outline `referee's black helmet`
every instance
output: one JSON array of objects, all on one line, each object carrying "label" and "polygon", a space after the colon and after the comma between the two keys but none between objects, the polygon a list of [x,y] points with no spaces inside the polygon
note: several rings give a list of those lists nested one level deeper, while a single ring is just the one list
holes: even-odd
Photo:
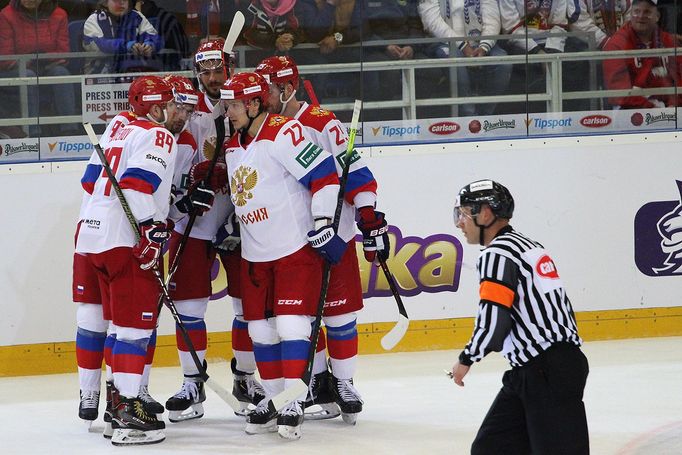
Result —
[{"label": "referee's black helmet", "polygon": [[499,183],[489,179],[484,179],[473,182],[465,186],[459,191],[455,207],[468,206],[472,208],[472,215],[477,215],[480,211],[482,205],[485,204],[489,205],[494,214],[501,218],[512,219],[514,208],[514,200],[511,194],[507,188]]}]

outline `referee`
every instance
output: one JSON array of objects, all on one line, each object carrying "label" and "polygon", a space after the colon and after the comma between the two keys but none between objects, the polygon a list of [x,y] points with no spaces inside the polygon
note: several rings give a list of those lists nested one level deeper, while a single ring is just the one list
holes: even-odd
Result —
[{"label": "referee", "polygon": [[464,386],[463,380],[473,363],[480,360],[491,351],[501,351],[513,367],[504,373],[501,388],[482,423],[471,449],[472,454],[510,454],[582,455],[590,453],[583,393],[588,373],[588,362],[579,347],[582,342],[578,334],[573,310],[552,258],[541,244],[515,231],[509,223],[514,211],[514,200],[507,188],[491,180],[479,180],[460,189],[454,212],[456,226],[462,231],[468,243],[483,246],[477,265],[480,282],[480,301],[473,335],[452,368],[452,376],[457,385]]}]

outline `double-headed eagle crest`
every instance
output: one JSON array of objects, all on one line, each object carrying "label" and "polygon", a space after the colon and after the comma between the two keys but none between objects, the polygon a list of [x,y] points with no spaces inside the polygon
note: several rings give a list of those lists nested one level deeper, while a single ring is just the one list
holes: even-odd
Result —
[{"label": "double-headed eagle crest", "polygon": [[258,182],[258,175],[256,170],[246,166],[240,166],[233,175],[230,182],[231,198],[235,206],[243,207],[253,196],[252,191]]}]

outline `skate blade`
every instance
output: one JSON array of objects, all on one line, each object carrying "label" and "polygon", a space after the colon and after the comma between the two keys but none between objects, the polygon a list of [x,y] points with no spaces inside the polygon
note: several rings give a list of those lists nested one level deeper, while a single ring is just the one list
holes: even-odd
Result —
[{"label": "skate blade", "polygon": [[105,425],[102,436],[107,439],[111,439],[114,431],[112,427],[111,422],[105,422]]},{"label": "skate blade", "polygon": [[278,425],[278,433],[281,438],[289,440],[296,440],[300,439],[302,434],[301,429],[301,425],[295,426],[294,427],[286,425]]},{"label": "skate blade", "polygon": [[234,412],[235,416],[246,417],[251,410],[255,409],[255,406],[249,402],[243,402],[239,401],[241,408],[239,411],[235,410]]},{"label": "skate blade", "polygon": [[245,428],[245,432],[250,435],[261,434],[278,431],[276,421],[276,417],[270,421],[265,424],[254,424],[247,422]]},{"label": "skate blade", "polygon": [[112,444],[117,446],[138,445],[156,444],[165,440],[165,433],[161,430],[157,430],[143,431],[131,429],[115,429],[111,440]]},{"label": "skate blade", "polygon": [[91,431],[91,428],[94,421],[92,420],[87,420],[81,419],[82,423],[84,426],[86,431],[89,432]]},{"label": "skate blade", "polygon": [[189,420],[200,418],[204,415],[204,411],[202,403],[197,403],[182,411],[169,411],[169,421],[173,423],[177,423]]},{"label": "skate blade", "polygon": [[358,414],[360,413],[342,413],[342,420],[347,424],[351,425],[355,425],[357,420]]},{"label": "skate blade", "polygon": [[341,413],[338,407],[335,403],[326,403],[322,404],[314,404],[306,408],[305,411],[304,416],[306,420],[321,420],[332,419],[338,417]]}]

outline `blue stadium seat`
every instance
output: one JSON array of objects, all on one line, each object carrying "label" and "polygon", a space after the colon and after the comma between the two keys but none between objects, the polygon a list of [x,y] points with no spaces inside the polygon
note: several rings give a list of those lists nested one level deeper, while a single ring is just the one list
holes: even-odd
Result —
[{"label": "blue stadium seat", "polygon": [[[83,33],[85,20],[70,21],[68,25],[69,43],[70,52],[83,52],[83,48],[82,44],[83,38]],[[82,74],[83,70],[84,60],[83,58],[71,58],[69,60],[68,67],[71,74]]]}]

